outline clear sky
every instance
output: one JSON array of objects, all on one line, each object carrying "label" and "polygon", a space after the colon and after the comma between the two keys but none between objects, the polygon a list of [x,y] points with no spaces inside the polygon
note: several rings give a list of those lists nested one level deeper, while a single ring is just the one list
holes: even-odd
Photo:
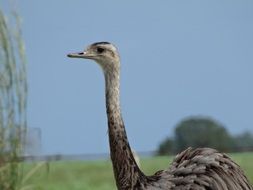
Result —
[{"label": "clear sky", "polygon": [[216,0],[212,1],[195,0],[191,1],[147,1],[143,0],[122,2],[114,1],[77,0],[73,1],[47,0],[41,1],[23,0],[18,2],[19,12],[23,20],[23,35],[25,40],[29,74],[28,121],[29,126],[42,128],[43,154],[63,153],[67,154],[78,153],[101,153],[109,151],[104,96],[104,79],[100,69],[93,61],[72,59],[66,57],[67,53],[83,50],[88,44],[99,41],[109,41],[117,45],[120,51],[122,64],[121,81],[121,105],[130,143],[137,151],[153,151],[166,136],[171,136],[175,125],[185,117],[199,115],[212,117],[222,123],[233,134],[239,133],[245,130],[253,131],[253,1]]}]

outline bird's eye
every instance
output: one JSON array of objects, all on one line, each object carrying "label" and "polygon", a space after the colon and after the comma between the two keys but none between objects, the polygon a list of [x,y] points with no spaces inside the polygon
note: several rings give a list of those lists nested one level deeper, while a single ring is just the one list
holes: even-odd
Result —
[{"label": "bird's eye", "polygon": [[103,48],[99,47],[95,50],[99,53],[102,53],[106,50]]}]

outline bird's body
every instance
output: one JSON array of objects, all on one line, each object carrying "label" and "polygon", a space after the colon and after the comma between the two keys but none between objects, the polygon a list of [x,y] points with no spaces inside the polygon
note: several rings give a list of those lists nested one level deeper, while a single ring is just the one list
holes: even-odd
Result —
[{"label": "bird's body", "polygon": [[146,176],[137,165],[128,142],[124,124],[121,113],[120,106],[120,60],[118,52],[115,46],[107,42],[99,42],[91,45],[83,52],[71,54],[67,56],[95,60],[101,67],[104,73],[105,80],[106,107],[108,122],[108,129],[110,148],[111,157],[117,188],[120,190],[253,190],[253,189],[243,172],[238,165],[231,160],[228,156],[213,149],[207,148],[201,148],[195,149],[189,148],[178,155],[176,157],[168,169],[157,172],[151,176]]},{"label": "bird's body", "polygon": [[231,160],[228,156],[210,148],[199,148],[195,149],[189,148],[184,151],[178,155],[176,157],[168,169],[156,173],[155,176],[159,176],[161,178],[159,180],[152,183],[153,186],[158,186],[157,190],[158,189],[189,190],[205,190],[209,189],[216,190],[245,190],[252,189],[247,179],[238,165]]}]

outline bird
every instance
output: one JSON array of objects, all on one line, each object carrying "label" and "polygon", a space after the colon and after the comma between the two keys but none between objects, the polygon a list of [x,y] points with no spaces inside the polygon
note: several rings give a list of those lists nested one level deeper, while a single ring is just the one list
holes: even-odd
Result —
[{"label": "bird", "polygon": [[97,42],[87,46],[84,51],[68,54],[67,56],[71,58],[81,58],[93,60],[101,67],[104,75],[105,85],[105,97],[109,139],[110,153],[117,189],[122,190],[253,190],[253,188],[241,168],[227,155],[211,148],[192,148],[190,147],[177,155],[167,169],[161,170],[152,175],[145,175],[141,170],[135,160],[129,143],[121,111],[120,102],[120,57],[119,52],[116,46],[109,42]]}]

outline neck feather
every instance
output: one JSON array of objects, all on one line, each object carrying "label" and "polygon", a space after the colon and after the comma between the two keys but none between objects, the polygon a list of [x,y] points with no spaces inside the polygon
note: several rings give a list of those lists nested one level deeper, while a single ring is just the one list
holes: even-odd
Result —
[{"label": "neck feather", "polygon": [[121,114],[119,97],[120,97],[119,85],[120,81],[120,73],[118,68],[113,72],[105,73],[106,89],[106,106],[107,112],[109,133],[109,137],[111,156],[112,161],[113,165],[114,173],[118,189],[132,189],[144,175],[141,171],[136,163],[131,150],[130,146],[128,142],[127,135],[125,129],[123,120]]}]

